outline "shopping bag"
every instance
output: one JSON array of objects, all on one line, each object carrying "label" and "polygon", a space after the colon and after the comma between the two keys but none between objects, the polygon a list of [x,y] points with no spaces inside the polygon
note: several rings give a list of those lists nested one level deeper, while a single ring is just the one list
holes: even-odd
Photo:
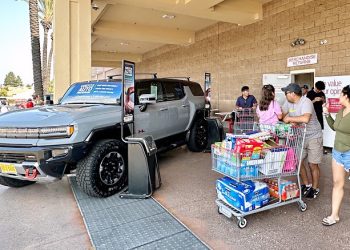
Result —
[{"label": "shopping bag", "polygon": [[286,159],[283,168],[283,172],[294,172],[296,170],[297,166],[297,158],[295,152],[293,148],[288,148],[286,156]]}]

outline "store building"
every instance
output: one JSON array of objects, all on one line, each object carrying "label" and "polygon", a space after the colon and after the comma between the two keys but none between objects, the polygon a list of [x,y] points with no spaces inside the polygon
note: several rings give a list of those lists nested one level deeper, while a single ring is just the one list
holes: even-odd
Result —
[{"label": "store building", "polygon": [[127,1],[122,0],[104,1],[82,1],[64,0],[55,2],[55,99],[59,99],[72,81],[87,80],[91,78],[91,67],[119,67],[122,59],[135,60],[137,72],[156,72],[161,76],[190,76],[192,80],[203,83],[205,72],[211,72],[213,106],[224,111],[231,110],[242,85],[250,85],[252,93],[258,95],[264,74],[293,74],[291,81],[312,85],[315,77],[349,75],[350,69],[350,2],[346,0],[329,1],[323,0],[283,0],[261,1],[257,0],[225,1],[202,0],[198,1],[167,1],[161,0],[150,3],[141,0]]}]

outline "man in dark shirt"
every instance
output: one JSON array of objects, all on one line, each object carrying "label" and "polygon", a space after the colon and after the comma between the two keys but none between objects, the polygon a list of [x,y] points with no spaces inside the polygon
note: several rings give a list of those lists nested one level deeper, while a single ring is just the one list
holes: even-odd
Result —
[{"label": "man in dark shirt", "polygon": [[242,94],[241,96],[237,98],[236,105],[236,111],[232,112],[232,118],[237,124],[234,126],[237,128],[239,127],[241,130],[247,132],[253,129],[254,121],[254,113],[256,112],[252,112],[249,110],[244,110],[247,109],[255,108],[257,104],[257,100],[256,99],[253,95],[249,95],[249,87],[244,85],[241,89]]},{"label": "man in dark shirt", "polygon": [[325,83],[322,81],[318,81],[315,83],[315,87],[307,93],[307,96],[312,102],[313,103],[317,118],[322,128],[323,130],[324,128],[322,111],[322,106],[326,101],[326,97],[323,91],[325,88]]},{"label": "man in dark shirt", "polygon": [[248,108],[252,108],[256,106],[257,102],[256,98],[252,95],[249,95],[249,87],[247,86],[243,86],[241,89],[242,94],[241,96],[237,98],[236,105],[236,109]]}]

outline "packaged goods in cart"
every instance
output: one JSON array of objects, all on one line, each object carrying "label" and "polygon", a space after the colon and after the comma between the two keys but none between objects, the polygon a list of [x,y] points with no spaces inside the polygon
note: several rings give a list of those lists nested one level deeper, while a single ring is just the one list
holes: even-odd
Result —
[{"label": "packaged goods in cart", "polygon": [[267,179],[265,180],[264,180],[267,184],[269,188],[269,192],[271,197],[279,198],[280,193],[281,195],[281,201],[285,201],[290,199],[299,197],[300,194],[299,189],[297,184],[291,181],[281,179],[280,181],[280,185],[278,187],[278,180],[276,179]]},{"label": "packaged goods in cart", "polygon": [[236,142],[235,146],[233,150],[236,153],[241,153],[243,157],[242,156],[242,160],[251,160],[260,159],[260,157],[261,151],[263,147],[263,142],[259,140],[255,139],[237,139]]},{"label": "packaged goods in cart", "polygon": [[218,198],[227,204],[243,212],[247,212],[261,207],[268,203],[270,198],[269,189],[266,183],[261,182],[257,181],[246,181],[238,182],[232,179],[227,177],[222,178],[217,180],[216,187]]},{"label": "packaged goods in cart", "polygon": [[226,133],[226,137],[223,143],[224,143],[224,147],[229,150],[232,150],[234,147],[236,142],[236,138],[234,138],[234,137],[227,134]]},{"label": "packaged goods in cart", "polygon": [[283,166],[284,166],[288,148],[284,147],[275,147],[277,148],[264,149],[263,152],[264,163],[261,165],[259,170],[262,174],[267,175],[271,175],[280,174],[282,171]]},{"label": "packaged goods in cart", "polygon": [[255,133],[250,133],[248,137],[250,139],[258,139],[262,141],[265,141],[271,138],[271,136],[272,138],[271,133],[267,132],[253,132]]},{"label": "packaged goods in cart", "polygon": [[281,123],[277,123],[275,126],[275,132],[279,137],[283,137],[281,138],[288,136],[286,135],[290,135],[291,131],[291,126],[293,125],[289,124]]},{"label": "packaged goods in cart", "polygon": [[270,148],[281,146],[273,140],[272,139],[268,139],[270,140],[265,141],[263,145],[263,148],[266,149],[272,149]]},{"label": "packaged goods in cart", "polygon": [[[221,146],[221,150],[212,150],[212,169],[226,176],[226,177],[217,180],[216,184],[217,198],[215,202],[218,207],[218,212],[230,218],[233,216],[237,218],[237,224],[240,228],[244,228],[247,224],[246,216],[255,213],[269,209],[287,205],[295,202],[299,204],[299,208],[302,212],[306,211],[307,206],[302,200],[299,188],[300,186],[300,181],[297,177],[300,172],[300,162],[303,149],[306,129],[305,125],[293,126],[295,125],[277,124],[276,126],[259,124],[249,127],[249,129],[244,129],[245,121],[241,120],[240,124],[235,123],[235,134],[227,134],[225,142]],[[287,180],[281,180],[282,176],[288,178],[293,176],[293,181]],[[268,178],[263,182],[255,181],[255,179]]]},{"label": "packaged goods in cart", "polygon": [[258,177],[259,173],[259,164],[261,164],[263,160],[262,159],[258,160],[241,160],[241,155],[227,149],[223,147],[219,147],[215,145],[212,145],[212,153],[214,154],[213,163],[213,168],[222,173],[234,178],[241,177],[239,178]]},{"label": "packaged goods in cart", "polygon": [[239,166],[231,164],[227,164],[226,168],[224,173],[232,178],[239,178],[237,177],[244,178],[254,178],[259,176],[259,168],[258,161],[260,160],[251,160],[247,161],[241,162],[241,166]]}]

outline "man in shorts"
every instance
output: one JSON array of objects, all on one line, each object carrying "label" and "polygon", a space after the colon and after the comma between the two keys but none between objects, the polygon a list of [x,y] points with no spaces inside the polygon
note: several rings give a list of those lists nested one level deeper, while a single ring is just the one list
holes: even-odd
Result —
[{"label": "man in shorts", "polygon": [[[302,193],[304,197],[311,198],[316,198],[319,193],[319,186],[320,170],[319,165],[322,161],[323,153],[323,139],[322,130],[314,109],[313,103],[306,96],[302,96],[302,92],[301,88],[298,84],[292,83],[281,89],[285,94],[287,100],[283,106],[283,121],[286,123],[302,123],[306,124],[306,132],[303,151],[300,173],[303,184],[302,187]],[[305,159],[307,158],[311,172],[312,180],[312,184],[309,183],[307,173],[305,166]]]}]

